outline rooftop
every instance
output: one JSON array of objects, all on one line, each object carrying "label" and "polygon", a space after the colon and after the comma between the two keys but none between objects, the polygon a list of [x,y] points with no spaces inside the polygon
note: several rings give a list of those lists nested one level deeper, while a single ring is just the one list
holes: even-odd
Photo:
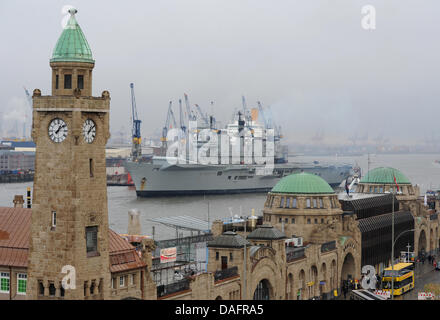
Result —
[{"label": "rooftop", "polygon": [[360,181],[360,183],[384,184],[395,184],[394,178],[395,176],[397,184],[412,184],[409,180],[402,172],[397,169],[389,167],[379,167],[369,171]]},{"label": "rooftop", "polygon": [[262,225],[257,228],[247,236],[247,239],[258,240],[276,240],[283,239],[287,238],[285,234],[276,228],[270,225],[266,224],[265,224],[263,225]]},{"label": "rooftop", "polygon": [[77,13],[77,9],[71,8],[69,12],[71,16],[60,37],[57,42],[50,62],[79,62],[94,63],[91,50],[89,45],[80,27],[75,18],[75,14]]},{"label": "rooftop", "polygon": [[208,247],[233,248],[240,248],[250,244],[248,241],[241,236],[232,231],[228,231],[226,232],[225,232],[221,235],[208,242]]},{"label": "rooftop", "polygon": [[318,176],[313,174],[302,172],[304,173],[298,173],[292,174],[283,178],[272,188],[271,192],[274,193],[307,194],[334,194],[335,192],[325,180]]},{"label": "rooftop", "polygon": [[[4,266],[19,267],[28,267],[28,262],[29,246],[30,232],[32,209],[20,208],[0,207],[0,265]],[[109,240],[110,272],[119,272],[144,267],[145,264],[136,252],[135,248],[111,229],[109,229]]]}]

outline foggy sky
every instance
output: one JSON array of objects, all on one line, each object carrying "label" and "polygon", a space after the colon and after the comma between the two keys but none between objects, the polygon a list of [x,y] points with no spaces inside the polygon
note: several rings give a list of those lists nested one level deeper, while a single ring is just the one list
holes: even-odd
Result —
[{"label": "foggy sky", "polygon": [[[62,6],[72,4],[78,11],[76,18],[90,45],[95,63],[93,78],[93,94],[100,97],[102,90],[110,90],[111,100],[110,126],[113,135],[122,128],[130,132],[130,82],[134,83],[138,111],[144,137],[161,130],[164,124],[169,101],[173,99],[174,113],[178,116],[178,99],[187,93],[192,103],[197,103],[206,111],[210,111],[210,101],[214,101],[214,112],[224,124],[230,118],[234,109],[241,106],[241,96],[245,94],[249,108],[255,106],[257,100],[272,107],[274,117],[289,142],[311,141],[321,131],[324,143],[347,142],[355,134],[373,139],[381,135],[395,143],[422,143],[427,136],[439,137],[438,123],[440,118],[439,89],[440,54],[439,49],[440,1],[368,0],[297,0],[172,0],[150,1],[23,1],[1,0],[0,5],[1,66],[0,89],[0,118],[8,121],[30,110],[26,103],[23,85],[31,92],[35,88],[41,89],[43,95],[50,94],[51,73],[49,60],[61,32]],[[361,7],[372,4],[376,9],[376,30],[361,29]]]}]

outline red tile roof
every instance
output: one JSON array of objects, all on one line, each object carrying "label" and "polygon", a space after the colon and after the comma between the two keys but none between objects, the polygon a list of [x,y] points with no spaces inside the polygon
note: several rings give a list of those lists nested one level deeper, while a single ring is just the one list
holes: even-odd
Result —
[{"label": "red tile roof", "polygon": [[[23,267],[27,267],[28,263],[28,255],[31,219],[32,210],[25,208],[18,208],[0,207],[0,266]],[[109,228],[109,242],[110,272],[120,272],[145,267],[146,265],[141,259],[132,245],[112,230]]]}]

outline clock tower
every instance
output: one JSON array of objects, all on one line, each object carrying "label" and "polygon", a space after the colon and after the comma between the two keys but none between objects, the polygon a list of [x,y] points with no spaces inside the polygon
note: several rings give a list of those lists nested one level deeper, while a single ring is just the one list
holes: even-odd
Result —
[{"label": "clock tower", "polygon": [[109,113],[110,99],[108,91],[103,91],[100,97],[92,97],[92,72],[95,63],[88,43],[75,18],[77,9],[69,9],[70,18],[55,47],[50,64],[52,71],[52,96],[43,96],[38,88],[33,91],[33,113],[32,138],[36,145],[35,170],[32,216],[28,264],[28,298],[33,299],[104,299],[109,296],[110,288],[109,251],[108,234],[109,236],[106,179],[105,147],[109,136]]}]

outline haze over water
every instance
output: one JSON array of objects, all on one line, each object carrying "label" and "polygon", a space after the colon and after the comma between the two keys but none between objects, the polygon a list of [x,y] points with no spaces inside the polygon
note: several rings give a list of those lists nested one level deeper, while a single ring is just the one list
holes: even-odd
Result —
[{"label": "haze over water", "polygon": [[[119,233],[127,233],[128,211],[135,208],[139,209],[141,213],[142,234],[152,235],[152,227],[155,226],[155,239],[159,240],[176,237],[176,230],[153,222],[148,219],[159,217],[185,215],[191,216],[211,222],[216,219],[223,219],[236,214],[249,215],[254,207],[256,215],[261,214],[267,193],[227,195],[193,196],[179,197],[149,198],[136,198],[135,190],[127,187],[108,187],[108,203],[110,228]],[[419,184],[422,196],[429,189],[440,189],[440,165],[433,162],[440,158],[439,154],[380,155],[370,155],[370,169],[383,166],[395,167],[404,173],[413,184]],[[334,161],[358,164],[362,169],[363,174],[367,172],[368,164],[367,155],[352,157],[306,156],[299,156],[289,160],[292,162],[308,162],[316,160],[323,163],[327,161]],[[26,198],[26,188],[33,185],[32,181],[26,183],[0,184],[0,206],[11,207],[14,195],[21,194]],[[184,232],[183,235],[189,235],[189,232]]]}]

